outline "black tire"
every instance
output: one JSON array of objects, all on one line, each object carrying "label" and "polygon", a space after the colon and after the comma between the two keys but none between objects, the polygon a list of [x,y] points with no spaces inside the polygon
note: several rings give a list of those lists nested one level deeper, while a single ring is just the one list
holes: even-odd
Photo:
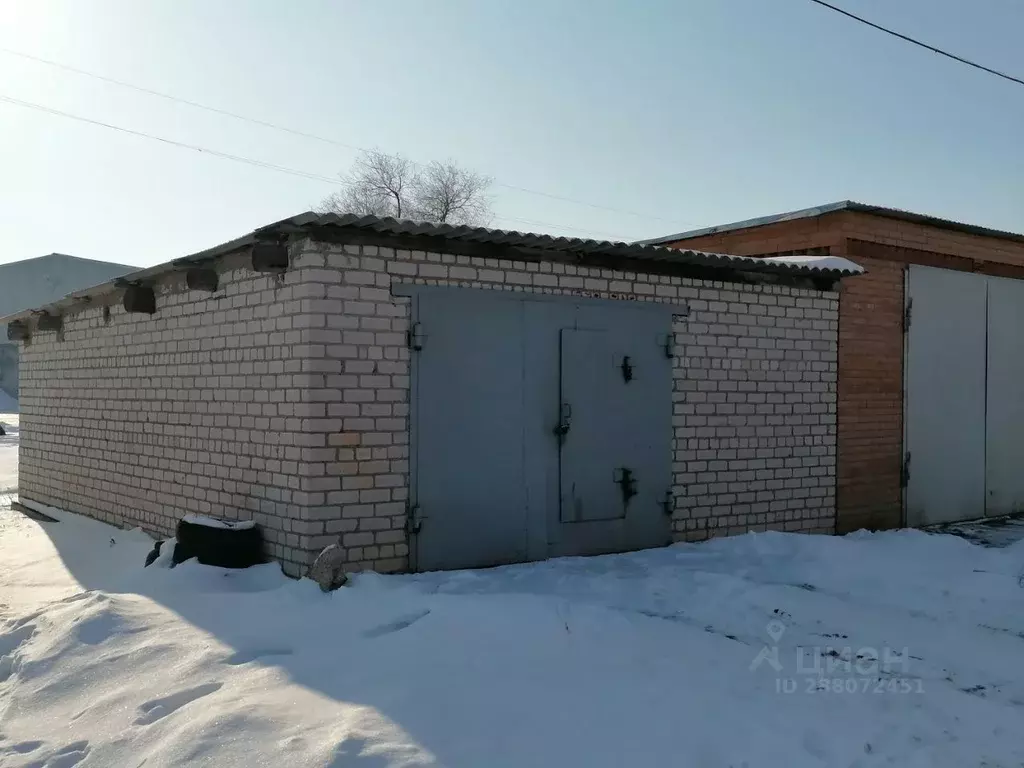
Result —
[{"label": "black tire", "polygon": [[264,562],[262,535],[259,526],[241,528],[237,527],[219,527],[192,521],[185,517],[177,524],[176,543],[171,563],[175,565],[195,557],[201,564],[229,568],[246,568]]}]

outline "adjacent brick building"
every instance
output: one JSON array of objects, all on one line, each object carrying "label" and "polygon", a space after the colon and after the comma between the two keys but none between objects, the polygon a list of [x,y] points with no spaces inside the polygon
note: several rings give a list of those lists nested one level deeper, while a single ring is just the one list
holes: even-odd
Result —
[{"label": "adjacent brick building", "polygon": [[[838,532],[863,528],[891,528],[906,523],[902,488],[913,469],[904,443],[905,369],[905,316],[910,317],[905,289],[911,264],[965,273],[1012,278],[1024,278],[1024,236],[850,201],[668,236],[646,242],[674,247],[704,249],[757,257],[807,253],[848,257],[867,269],[867,275],[844,282],[840,288],[838,414]],[[985,514],[985,500],[979,497],[973,515],[967,510],[956,515],[979,517]],[[935,368],[931,387],[943,381],[943,370]],[[1019,502],[999,507],[999,511],[1015,510]],[[948,312],[963,312],[953,301]],[[953,475],[963,469],[951,465]]]},{"label": "adjacent brick building", "polygon": [[[143,271],[8,320],[21,348],[21,499],[168,536],[186,512],[257,521],[264,528],[269,554],[299,574],[325,545],[341,541],[351,567],[390,571],[473,565],[608,551],[763,529],[828,532],[835,530],[835,421],[839,279],[855,271],[649,247],[346,216],[305,214],[203,253]],[[879,324],[899,322],[899,294],[893,288],[892,313]]]}]

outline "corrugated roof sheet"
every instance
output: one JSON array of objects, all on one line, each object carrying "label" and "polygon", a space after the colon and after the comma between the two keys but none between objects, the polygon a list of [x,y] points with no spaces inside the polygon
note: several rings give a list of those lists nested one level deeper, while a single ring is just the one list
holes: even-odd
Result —
[{"label": "corrugated roof sheet", "polygon": [[621,257],[645,261],[682,263],[705,267],[754,272],[840,277],[861,273],[861,269],[823,269],[807,263],[770,263],[755,258],[677,249],[645,244],[564,237],[476,227],[437,224],[350,214],[324,214],[306,213],[257,231],[256,235],[280,227],[331,227],[390,235],[416,236],[455,241],[518,247],[544,251]]},{"label": "corrugated roof sheet", "polygon": [[839,211],[851,211],[875,215],[970,234],[1020,242],[1024,242],[1024,234],[988,228],[898,209],[872,205],[847,200],[804,209],[692,230],[637,242],[646,245],[663,245],[697,237],[746,229],[787,221],[815,217]]},{"label": "corrugated roof sheet", "polygon": [[[620,257],[645,262],[669,262],[734,272],[755,272],[834,279],[858,274],[864,270],[851,263],[849,268],[820,267],[812,263],[798,261],[793,263],[774,262],[748,257],[709,253],[644,244],[561,237],[542,234],[475,227],[440,224],[349,214],[307,212],[260,228],[245,236],[198,253],[125,275],[120,278],[65,297],[64,302],[106,292],[121,284],[146,281],[189,265],[230,253],[275,236],[299,234],[325,228],[354,233],[375,233],[384,236],[405,236],[435,239],[437,250],[444,250],[446,242],[472,243],[529,249],[541,252]],[[56,308],[58,303],[8,316],[7,321],[37,312]]]}]

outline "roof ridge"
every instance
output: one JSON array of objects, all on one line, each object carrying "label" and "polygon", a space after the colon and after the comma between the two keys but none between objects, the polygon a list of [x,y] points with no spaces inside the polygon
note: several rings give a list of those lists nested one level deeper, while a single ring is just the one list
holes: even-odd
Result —
[{"label": "roof ridge", "polygon": [[126,270],[139,270],[138,265],[129,265],[97,259],[83,257],[57,252],[0,263],[0,268],[7,266],[56,258],[69,259],[79,262],[85,262],[95,264],[99,264],[122,268]]},{"label": "roof ridge", "polygon": [[660,237],[637,241],[636,244],[664,245],[698,237],[752,228],[805,218],[811,218],[841,211],[851,211],[905,221],[985,237],[1024,242],[1024,234],[969,224],[926,214],[916,213],[901,209],[874,205],[847,200],[822,205],[681,232]]}]

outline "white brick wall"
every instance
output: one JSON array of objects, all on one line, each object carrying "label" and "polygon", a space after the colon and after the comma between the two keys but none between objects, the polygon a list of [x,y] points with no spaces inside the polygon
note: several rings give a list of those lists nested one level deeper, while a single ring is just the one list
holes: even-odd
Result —
[{"label": "white brick wall", "polygon": [[37,334],[23,353],[21,493],[28,498],[166,534],[185,511],[255,519],[266,529],[272,553],[295,574],[325,545],[341,540],[353,568],[405,569],[409,560],[405,523],[409,458],[409,299],[391,295],[394,284],[415,283],[658,302],[690,307],[689,316],[675,316],[675,536],[686,540],[763,528],[831,532],[834,528],[837,295],[775,286],[747,286],[568,265],[304,241],[293,246],[291,269],[282,277],[254,275],[235,257],[221,277],[222,290],[212,296],[185,290],[178,280],[161,286],[153,318],[114,311],[108,326],[98,306],[66,317],[63,342],[52,333]]},{"label": "white brick wall", "polygon": [[101,305],[65,316],[63,342],[52,332],[35,333],[30,345],[23,346],[19,492],[24,497],[120,525],[137,526],[167,536],[183,513],[196,512],[237,519],[254,519],[264,527],[270,553],[295,573],[307,560],[301,483],[311,471],[306,456],[305,406],[308,399],[308,375],[302,370],[303,292],[294,275],[272,276],[253,274],[236,258],[221,277],[222,289],[215,294],[186,291],[180,279],[166,281],[157,295],[158,312],[154,316],[127,314],[115,303],[106,324]]},{"label": "white brick wall", "polygon": [[401,569],[407,566],[404,507],[408,494],[409,356],[405,336],[409,321],[409,300],[391,295],[393,284],[412,283],[668,303],[691,311],[675,316],[675,533],[680,540],[769,528],[832,533],[835,523],[835,423],[837,294],[773,286],[747,286],[542,262],[513,261],[367,246],[331,246],[309,242],[297,249],[292,266],[307,280],[323,283],[323,314],[313,322],[323,324],[322,357],[305,362],[324,375],[329,390],[326,416],[341,419],[341,430],[329,436],[346,464],[327,482],[350,489],[347,495],[321,497],[325,506],[315,512],[330,520],[341,504],[341,520],[327,526],[317,545],[333,543],[337,532],[354,568]]},{"label": "white brick wall", "polygon": [[686,539],[767,529],[832,533],[835,528],[837,325],[837,295],[781,289],[756,289],[719,286],[699,289],[686,322],[678,323],[679,358],[677,365],[675,416],[677,505],[676,530]]}]

